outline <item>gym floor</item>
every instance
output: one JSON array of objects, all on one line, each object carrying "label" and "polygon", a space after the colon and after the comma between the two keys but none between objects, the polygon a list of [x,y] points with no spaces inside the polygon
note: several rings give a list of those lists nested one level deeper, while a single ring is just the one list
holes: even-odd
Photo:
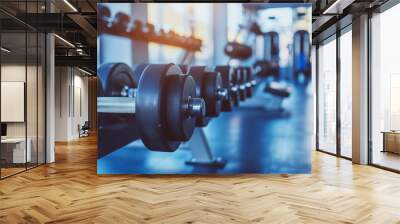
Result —
[{"label": "gym floor", "polygon": [[263,105],[268,101],[259,94],[230,113],[223,113],[217,118],[212,120],[210,124],[204,129],[212,152],[217,156],[227,160],[227,165],[223,168],[216,168],[200,166],[194,166],[185,164],[191,157],[191,152],[186,148],[178,149],[175,153],[155,152],[147,150],[139,140],[118,150],[98,160],[98,174],[206,174],[210,173],[227,174],[250,173],[309,173],[311,169],[311,158],[310,154],[312,134],[312,99],[303,85],[292,88],[292,95],[283,102],[283,111],[266,111],[260,108],[252,108],[252,105]]}]

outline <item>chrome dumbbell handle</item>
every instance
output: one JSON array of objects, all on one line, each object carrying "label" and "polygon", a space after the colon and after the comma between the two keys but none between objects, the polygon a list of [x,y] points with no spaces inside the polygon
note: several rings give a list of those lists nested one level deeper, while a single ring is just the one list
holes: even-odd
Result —
[{"label": "chrome dumbbell handle", "polygon": [[233,92],[237,92],[239,89],[237,85],[233,85],[235,86],[231,86],[230,90]]},{"label": "chrome dumbbell handle", "polygon": [[201,98],[189,98],[188,101],[187,108],[189,116],[198,117],[204,117],[206,112],[206,108],[205,101]]},{"label": "chrome dumbbell handle", "polygon": [[246,88],[251,88],[253,85],[252,86],[251,82],[248,82],[245,84]]},{"label": "chrome dumbbell handle", "polygon": [[[97,111],[101,113],[117,113],[132,114],[136,113],[136,105],[134,97],[97,97]],[[206,108],[204,100],[201,98],[189,98],[187,105],[188,115],[195,117],[204,117],[205,115]]]},{"label": "chrome dumbbell handle", "polygon": [[123,97],[129,97],[133,98],[136,97],[137,91],[137,89],[133,88],[129,88],[128,86],[124,86],[122,90],[121,91],[120,95]]},{"label": "chrome dumbbell handle", "polygon": [[101,113],[114,113],[119,114],[117,113],[124,114],[135,114],[136,112],[136,107],[135,98],[131,97],[97,97],[97,111]]},{"label": "chrome dumbbell handle", "polygon": [[222,100],[223,100],[227,99],[228,95],[228,90],[225,88],[220,88],[222,89],[218,89],[217,92],[217,99]]}]

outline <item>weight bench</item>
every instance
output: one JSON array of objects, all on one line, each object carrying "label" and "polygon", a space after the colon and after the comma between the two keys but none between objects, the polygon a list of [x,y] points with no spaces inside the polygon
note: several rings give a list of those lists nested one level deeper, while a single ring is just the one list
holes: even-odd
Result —
[{"label": "weight bench", "polygon": [[290,88],[280,83],[276,82],[271,82],[266,85],[264,89],[264,93],[266,93],[269,95],[268,108],[277,110],[281,110],[282,108],[282,104],[284,99],[288,98],[290,96],[291,92]]}]

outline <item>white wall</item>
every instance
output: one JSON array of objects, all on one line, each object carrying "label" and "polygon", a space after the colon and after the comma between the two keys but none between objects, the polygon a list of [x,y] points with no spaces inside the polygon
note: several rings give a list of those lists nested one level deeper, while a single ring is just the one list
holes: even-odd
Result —
[{"label": "white wall", "polygon": [[[30,140],[33,162],[36,162],[36,158],[39,158],[38,162],[43,163],[44,161],[44,141],[44,133],[45,135],[44,127],[45,123],[44,118],[44,90],[43,88],[44,84],[42,68],[40,67],[22,64],[3,64],[1,67],[1,81],[8,82],[6,81],[15,82],[24,82],[26,85],[26,107],[21,110],[26,110],[27,120],[23,122],[7,122],[7,138],[25,138],[25,134]],[[6,110],[11,108],[1,108],[1,110]],[[40,153],[38,157],[36,153]],[[7,97],[6,95],[1,97]]]},{"label": "white wall", "polygon": [[88,78],[81,72],[78,69],[70,67],[56,67],[56,80],[55,87],[56,85],[55,98],[55,141],[70,141],[79,137],[78,129],[78,125],[83,125],[85,121],[88,121]]},{"label": "white wall", "polygon": [[[29,138],[29,126],[36,130],[36,122],[37,118],[36,109],[37,105],[36,84],[36,79],[31,78],[34,76],[36,77],[36,66],[28,66],[15,64],[1,65],[1,81],[7,82],[9,81],[14,82],[14,81],[27,83],[27,103],[27,107],[28,133]],[[7,133],[9,137],[25,137],[25,122],[8,122]],[[25,79],[26,72],[27,70],[28,84]],[[1,108],[1,110],[7,110],[7,108]]]}]

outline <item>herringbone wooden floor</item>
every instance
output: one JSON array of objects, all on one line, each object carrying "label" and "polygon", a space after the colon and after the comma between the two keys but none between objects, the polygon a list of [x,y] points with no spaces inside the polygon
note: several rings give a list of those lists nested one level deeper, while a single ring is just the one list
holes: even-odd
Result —
[{"label": "herringbone wooden floor", "polygon": [[375,223],[400,223],[400,175],[371,167],[354,165],[348,161],[318,152],[313,153],[313,175],[240,175],[219,177],[213,176],[96,176],[96,143],[94,138],[87,138],[81,141],[57,145],[57,163],[40,167],[7,179],[0,181],[0,223],[173,223]]}]

